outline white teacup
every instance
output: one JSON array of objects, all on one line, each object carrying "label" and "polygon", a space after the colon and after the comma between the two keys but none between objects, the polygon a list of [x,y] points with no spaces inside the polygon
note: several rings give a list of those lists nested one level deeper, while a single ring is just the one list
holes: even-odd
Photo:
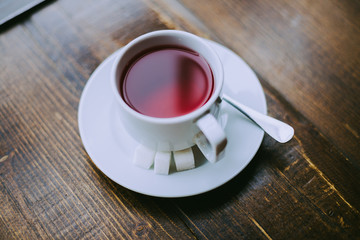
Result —
[{"label": "white teacup", "polygon": [[[224,82],[222,64],[218,56],[215,52],[204,40],[197,36],[186,32],[175,30],[161,30],[145,34],[135,39],[122,48],[116,58],[112,68],[111,79],[111,84],[116,100],[121,121],[128,133],[136,140],[140,143],[157,151],[175,151],[185,149],[197,145],[207,159],[212,162],[217,161],[223,154],[227,141],[226,135],[217,120],[219,113],[220,96]],[[160,46],[174,46],[181,47],[192,50],[200,54],[207,62],[212,70],[214,85],[212,94],[205,104],[191,112],[184,115],[167,118],[161,118],[144,115],[135,110],[128,105],[122,97],[120,93],[120,79],[127,70],[127,65],[137,56],[144,51]]]}]

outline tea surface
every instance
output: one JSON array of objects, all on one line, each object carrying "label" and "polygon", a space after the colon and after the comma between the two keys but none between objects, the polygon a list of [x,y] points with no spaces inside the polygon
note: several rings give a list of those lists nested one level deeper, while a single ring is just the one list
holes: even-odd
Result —
[{"label": "tea surface", "polygon": [[125,75],[121,81],[120,85],[121,87],[120,91],[123,98],[128,105],[138,112],[148,116],[163,118],[177,117],[191,112],[204,105],[212,95],[214,84],[213,75],[210,67],[204,58],[196,52],[179,48],[163,48],[152,50],[145,53],[130,63]]}]

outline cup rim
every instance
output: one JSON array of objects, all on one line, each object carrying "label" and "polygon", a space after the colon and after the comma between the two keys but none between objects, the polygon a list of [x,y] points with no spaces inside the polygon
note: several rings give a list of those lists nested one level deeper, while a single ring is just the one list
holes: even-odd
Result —
[{"label": "cup rim", "polygon": [[[158,31],[149,32],[138,37],[129,42],[128,44],[121,48],[113,63],[111,73],[111,86],[117,102],[121,105],[122,108],[134,117],[139,119],[150,123],[161,124],[174,124],[191,120],[197,119],[206,113],[219,97],[222,89],[224,80],[223,67],[219,57],[217,53],[201,38],[191,33],[183,31],[177,30],[156,30]],[[123,100],[117,87],[117,80],[116,76],[118,67],[120,60],[127,50],[138,43],[148,38],[158,36],[165,35],[163,34],[180,35],[190,37],[199,42],[206,47],[209,52],[213,55],[215,64],[219,75],[215,89],[210,98],[205,104],[193,111],[189,113],[182,115],[174,117],[166,118],[162,118],[144,115],[145,114],[140,113],[133,109]]]}]

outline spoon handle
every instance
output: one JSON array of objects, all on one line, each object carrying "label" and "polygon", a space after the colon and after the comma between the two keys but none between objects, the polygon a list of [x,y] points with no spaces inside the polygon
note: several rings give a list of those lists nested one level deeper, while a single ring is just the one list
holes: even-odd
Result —
[{"label": "spoon handle", "polygon": [[223,100],[238,110],[255,123],[261,128],[269,135],[279,142],[284,143],[288,141],[293,137],[294,133],[294,129],[289,125],[283,122],[258,112],[240,103],[234,99],[225,94],[222,97]]}]

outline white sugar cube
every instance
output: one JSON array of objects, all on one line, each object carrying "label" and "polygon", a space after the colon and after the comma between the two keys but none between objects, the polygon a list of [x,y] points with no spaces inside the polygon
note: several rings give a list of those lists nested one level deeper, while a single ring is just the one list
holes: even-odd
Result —
[{"label": "white sugar cube", "polygon": [[156,152],[154,162],[154,170],[156,174],[161,174],[168,175],[169,173],[170,164],[171,156],[171,152],[164,152],[158,151],[160,152]]},{"label": "white sugar cube", "polygon": [[190,169],[195,168],[195,162],[193,152],[191,148],[190,148],[182,150],[173,152],[174,155],[174,159],[177,171],[181,171]]},{"label": "white sugar cube", "polygon": [[137,166],[142,168],[149,169],[152,165],[154,161],[154,158],[156,151],[142,145],[140,145],[136,148],[133,160],[133,163]]}]

